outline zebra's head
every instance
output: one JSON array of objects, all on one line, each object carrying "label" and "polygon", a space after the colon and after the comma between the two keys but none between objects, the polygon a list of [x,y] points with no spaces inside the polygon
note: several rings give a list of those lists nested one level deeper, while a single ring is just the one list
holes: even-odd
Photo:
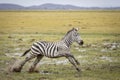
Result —
[{"label": "zebra's head", "polygon": [[84,42],[83,41],[81,38],[79,33],[78,32],[79,29],[77,28],[73,28],[72,31],[72,37],[73,41],[77,42],[79,45],[83,45]]}]

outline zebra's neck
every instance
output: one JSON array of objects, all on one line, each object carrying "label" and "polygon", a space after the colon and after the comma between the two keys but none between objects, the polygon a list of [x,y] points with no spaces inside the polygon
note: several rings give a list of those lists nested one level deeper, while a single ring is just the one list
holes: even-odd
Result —
[{"label": "zebra's neck", "polygon": [[65,46],[70,47],[73,42],[73,41],[70,35],[68,36],[64,36],[66,37],[62,38],[62,41],[67,45]]}]

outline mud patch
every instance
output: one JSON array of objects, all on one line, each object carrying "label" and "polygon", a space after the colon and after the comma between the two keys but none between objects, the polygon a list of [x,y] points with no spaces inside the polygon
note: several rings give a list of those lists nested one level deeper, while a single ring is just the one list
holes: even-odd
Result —
[{"label": "mud patch", "polygon": [[111,62],[113,62],[113,59],[111,57],[103,56],[101,57],[100,58],[100,59],[105,60]]},{"label": "mud patch", "polygon": [[61,64],[65,65],[69,62],[68,61],[67,59],[63,60],[59,60],[47,61],[42,61],[39,63],[40,65],[45,64],[54,64],[58,65]]},{"label": "mud patch", "polygon": [[5,56],[12,58],[19,57],[23,54],[19,53],[5,53]]}]

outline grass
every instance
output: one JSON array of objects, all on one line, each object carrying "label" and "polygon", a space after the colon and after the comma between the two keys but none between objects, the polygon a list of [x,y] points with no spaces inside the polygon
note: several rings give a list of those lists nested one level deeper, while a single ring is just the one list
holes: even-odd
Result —
[{"label": "grass", "polygon": [[[104,48],[104,43],[116,43],[120,45],[120,11],[1,11],[0,14],[0,72],[1,70],[0,76],[0,80],[120,80],[120,75],[119,77],[120,71],[120,47],[118,47],[114,50]],[[77,44],[73,44],[71,47],[71,51],[72,53],[78,60],[81,64],[80,66],[82,70],[81,74],[76,71],[72,65],[68,62],[66,64],[62,63],[57,65],[57,61],[63,61],[67,59],[65,58],[51,59],[47,58],[43,58],[39,67],[40,73],[27,73],[29,66],[33,60],[27,63],[21,73],[11,73],[7,72],[7,69],[11,62],[12,64],[15,58],[22,60],[25,57],[21,58],[17,55],[20,54],[20,55],[31,46],[33,42],[41,40],[50,41],[56,41],[60,40],[69,29],[73,28],[74,27],[79,27],[80,29],[79,31],[84,41],[86,46],[79,49]],[[78,50],[80,50],[85,50],[85,53],[84,51],[82,52]],[[103,50],[107,50],[105,52],[101,51]],[[44,64],[41,63],[44,62]]]},{"label": "grass", "polygon": [[[9,12],[10,11],[6,12],[6,11],[4,12],[0,12],[0,17],[1,21],[0,22],[1,26],[0,27],[4,27],[4,29],[1,29],[1,32],[6,33],[14,33],[12,32],[19,33],[29,33],[33,32],[44,33],[50,32],[51,33],[58,33],[67,32],[65,31],[72,28],[70,27],[80,27],[82,29],[82,33],[102,33],[100,32],[108,33],[112,32],[113,33],[119,33],[120,31],[119,29],[120,23],[119,24],[120,12],[118,11],[97,11],[70,11],[36,11],[37,12],[31,11],[27,11],[13,12],[15,11]],[[6,31],[3,30],[5,29]],[[19,32],[18,30],[19,28]],[[13,30],[10,30],[11,29]]]}]

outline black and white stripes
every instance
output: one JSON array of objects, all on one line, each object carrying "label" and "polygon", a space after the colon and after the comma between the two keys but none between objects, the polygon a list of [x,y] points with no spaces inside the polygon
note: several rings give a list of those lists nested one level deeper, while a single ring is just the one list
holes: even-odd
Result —
[{"label": "black and white stripes", "polygon": [[66,35],[65,35],[63,39],[62,37],[62,40],[58,42],[50,42],[42,41],[36,42],[32,45],[31,49],[31,53],[33,54],[47,56],[45,57],[50,57],[51,58],[61,56],[58,54],[61,54],[63,50],[64,53],[67,49],[69,50],[71,44],[76,41],[76,42],[80,42],[80,39],[76,29],[71,29],[73,30],[68,31]]},{"label": "black and white stripes", "polygon": [[32,45],[31,50],[31,52],[32,54],[41,55],[48,57],[54,57],[54,55],[57,51],[58,53],[58,44],[56,43],[51,42],[39,41],[41,42],[36,42]]}]

